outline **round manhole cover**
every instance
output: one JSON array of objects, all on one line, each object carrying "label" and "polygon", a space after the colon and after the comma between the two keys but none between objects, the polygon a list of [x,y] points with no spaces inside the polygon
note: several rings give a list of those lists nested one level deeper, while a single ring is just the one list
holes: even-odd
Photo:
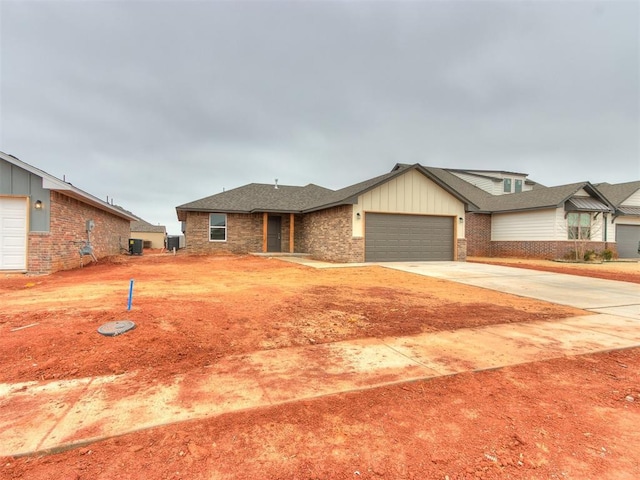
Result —
[{"label": "round manhole cover", "polygon": [[103,335],[108,336],[116,336],[135,328],[135,323],[131,321],[127,320],[122,320],[120,321],[110,322],[103,325],[98,328],[98,332]]}]

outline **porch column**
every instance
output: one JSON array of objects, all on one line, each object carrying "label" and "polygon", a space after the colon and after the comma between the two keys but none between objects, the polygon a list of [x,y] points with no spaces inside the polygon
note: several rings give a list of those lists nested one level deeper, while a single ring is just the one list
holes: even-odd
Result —
[{"label": "porch column", "polygon": [[263,237],[262,252],[265,253],[267,252],[267,248],[268,228],[268,213],[264,211],[263,216]]},{"label": "porch column", "polygon": [[294,253],[294,213],[290,213],[290,224],[289,247],[290,253]]}]

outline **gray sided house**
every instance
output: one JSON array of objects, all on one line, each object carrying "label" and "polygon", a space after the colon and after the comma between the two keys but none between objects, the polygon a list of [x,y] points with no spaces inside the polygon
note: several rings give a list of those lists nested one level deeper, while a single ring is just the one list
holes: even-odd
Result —
[{"label": "gray sided house", "polygon": [[256,252],[281,252],[310,254],[313,258],[339,262],[398,261],[417,259],[428,260],[464,260],[466,256],[466,243],[464,235],[464,211],[474,207],[465,196],[452,189],[431,172],[420,165],[403,165],[397,164],[390,173],[335,191],[311,184],[303,187],[251,184],[188,203],[176,207],[178,219],[183,222],[187,251],[198,253],[231,252],[237,253]]},{"label": "gray sided house", "polygon": [[579,250],[616,251],[616,231],[622,223],[640,227],[640,216],[635,213],[640,206],[639,182],[612,186],[610,195],[619,194],[613,201],[589,181],[548,188],[529,180],[526,174],[504,171],[447,169],[415,165],[397,164],[390,173],[335,191],[311,184],[304,187],[251,184],[176,207],[178,219],[183,222],[187,250],[196,253],[232,252],[281,252],[309,254],[314,258],[330,261],[347,262],[443,260],[465,260],[467,256],[519,257],[552,259],[566,257]]},{"label": "gray sided house", "polygon": [[136,217],[116,206],[111,205],[65,182],[10,155],[0,152],[0,271],[25,272],[32,274],[44,274],[77,267],[87,262],[87,258],[99,258],[120,253],[121,248],[126,248],[130,232],[130,223]]}]

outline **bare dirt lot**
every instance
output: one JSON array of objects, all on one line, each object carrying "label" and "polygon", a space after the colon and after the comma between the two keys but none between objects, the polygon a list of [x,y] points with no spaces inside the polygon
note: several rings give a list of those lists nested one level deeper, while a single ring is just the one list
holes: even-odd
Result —
[{"label": "bare dirt lot", "polygon": [[[365,478],[414,479],[519,478],[636,479],[640,471],[640,351],[634,350],[567,358],[321,398],[162,427],[103,441],[56,455],[0,460],[0,478],[51,479],[330,479]],[[48,381],[137,371],[140,382],[162,382],[216,362],[227,355],[350,339],[402,335],[499,323],[556,319],[583,314],[583,311],[376,267],[316,270],[267,258],[146,255],[139,257],[120,257],[81,269],[43,277],[12,276],[0,279],[0,382]],[[138,325],[118,342],[95,333],[103,323],[127,318]],[[622,276],[615,268],[609,269],[608,277],[640,283],[637,264]],[[126,311],[130,278],[134,280],[133,310]],[[572,269],[572,264],[556,264],[552,267]]]}]

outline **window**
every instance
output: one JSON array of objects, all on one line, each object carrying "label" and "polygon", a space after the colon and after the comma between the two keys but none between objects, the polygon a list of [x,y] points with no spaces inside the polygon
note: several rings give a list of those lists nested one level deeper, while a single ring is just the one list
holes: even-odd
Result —
[{"label": "window", "polygon": [[590,240],[591,234],[591,225],[592,221],[590,213],[568,213],[567,217],[568,225],[568,239],[573,240]]},{"label": "window", "polygon": [[212,213],[210,216],[210,241],[227,241],[226,232],[227,227],[226,224],[226,214],[222,214]]},{"label": "window", "polygon": [[516,179],[515,182],[515,192],[517,193],[522,192],[522,180],[520,179]]},{"label": "window", "polygon": [[512,182],[510,178],[505,178],[503,181],[503,192],[506,193],[511,193],[511,182]]}]

